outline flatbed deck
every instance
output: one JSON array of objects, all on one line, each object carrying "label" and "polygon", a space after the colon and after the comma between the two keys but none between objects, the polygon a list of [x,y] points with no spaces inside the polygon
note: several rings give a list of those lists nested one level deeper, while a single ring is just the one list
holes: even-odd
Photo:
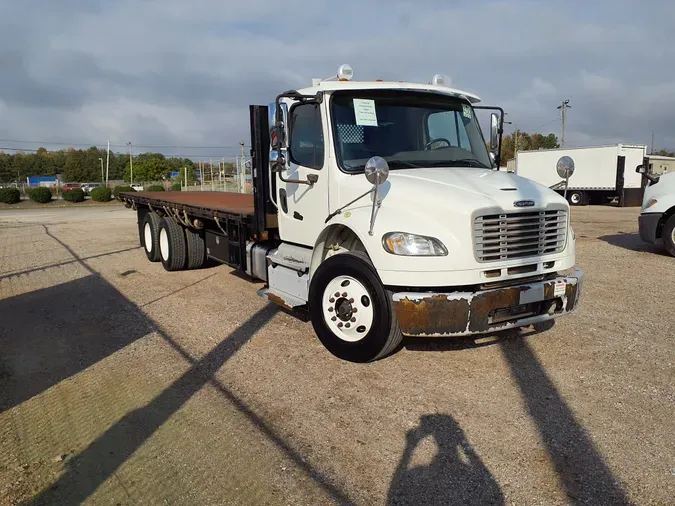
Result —
[{"label": "flatbed deck", "polygon": [[129,202],[133,202],[137,204],[157,206],[168,205],[173,208],[189,211],[197,216],[208,217],[226,215],[234,215],[244,217],[254,217],[254,196],[250,194],[223,192],[188,192],[176,191],[174,192],[124,192],[120,194],[120,199]]}]

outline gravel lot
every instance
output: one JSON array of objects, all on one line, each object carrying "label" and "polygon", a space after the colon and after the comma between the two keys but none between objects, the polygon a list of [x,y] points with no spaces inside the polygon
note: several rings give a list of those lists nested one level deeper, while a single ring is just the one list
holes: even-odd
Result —
[{"label": "gravel lot", "polygon": [[638,210],[595,207],[573,209],[579,264],[586,272],[581,308],[545,333],[509,333],[479,344],[469,339],[409,340],[395,356],[366,366],[340,362],[323,349],[308,323],[264,303],[255,293],[258,287],[223,266],[172,274],[147,261],[138,244],[134,213],[118,206],[82,209],[0,210],[0,504],[244,504],[249,505],[538,504],[675,504],[675,316],[675,259],[640,241],[637,232]]}]

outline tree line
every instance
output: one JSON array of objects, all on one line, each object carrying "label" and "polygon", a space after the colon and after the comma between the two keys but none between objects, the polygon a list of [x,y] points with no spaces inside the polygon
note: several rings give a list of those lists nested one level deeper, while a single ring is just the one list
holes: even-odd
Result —
[{"label": "tree line", "polygon": [[560,146],[557,136],[552,133],[545,135],[538,133],[529,133],[518,130],[512,134],[504,136],[502,140],[501,157],[501,165],[506,166],[508,160],[514,158],[516,150],[521,151],[544,149],[552,149],[559,148]]},{"label": "tree line", "polygon": [[[94,147],[85,150],[72,148],[56,151],[49,151],[41,147],[34,153],[17,152],[13,153],[0,152],[0,183],[25,182],[28,176],[55,176],[59,173],[63,182],[99,182],[105,178],[107,150]],[[170,172],[179,172],[182,179],[188,171],[188,182],[194,182],[198,169],[198,164],[188,158],[167,157],[161,153],[146,152],[133,156],[133,171],[134,181],[160,181],[169,178]],[[109,153],[108,179],[130,181],[130,161],[128,153]],[[235,173],[234,163],[225,163],[224,171],[227,176]],[[210,171],[209,162],[202,162],[203,170]],[[218,167],[215,163],[212,170],[217,173]],[[100,166],[103,159],[103,172]]]}]

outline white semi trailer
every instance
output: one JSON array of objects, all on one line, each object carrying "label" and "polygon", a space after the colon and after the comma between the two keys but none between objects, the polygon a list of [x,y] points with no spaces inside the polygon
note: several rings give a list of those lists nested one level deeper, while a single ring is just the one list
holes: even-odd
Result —
[{"label": "white semi trailer", "polygon": [[555,190],[560,194],[564,193],[563,185],[555,170],[556,162],[563,156],[570,156],[575,162],[575,172],[569,180],[567,199],[571,205],[603,204],[616,199],[620,206],[640,206],[642,201],[643,187],[641,175],[634,171],[641,164],[646,154],[646,145],[617,144],[605,146],[524,151],[518,152],[514,162],[509,161],[508,170],[522,177],[530,179]]}]

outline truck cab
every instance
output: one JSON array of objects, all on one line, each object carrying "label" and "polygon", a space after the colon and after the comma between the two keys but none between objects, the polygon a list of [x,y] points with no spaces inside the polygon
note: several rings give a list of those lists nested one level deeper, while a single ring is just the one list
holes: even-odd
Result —
[{"label": "truck cab", "polygon": [[575,240],[567,201],[554,191],[531,180],[498,170],[503,114],[491,114],[489,150],[476,116],[480,100],[476,95],[444,86],[442,76],[434,76],[430,84],[352,80],[352,69],[342,65],[334,79],[313,81],[310,87],[283,93],[267,106],[250,106],[256,227],[255,238],[247,246],[247,273],[267,282],[260,295],[289,308],[306,308],[319,339],[332,353],[343,359],[362,362],[381,358],[397,348],[403,336],[448,337],[488,333],[528,325],[546,326],[555,318],[575,310],[579,301],[584,273],[575,265]]},{"label": "truck cab", "polygon": [[638,219],[639,231],[642,241],[653,244],[662,243],[667,252],[675,257],[675,173],[668,173],[661,175],[651,175],[645,172],[645,167],[649,167],[650,163],[645,163],[637,168],[637,172],[641,172],[650,181],[644,192],[641,214]]}]

